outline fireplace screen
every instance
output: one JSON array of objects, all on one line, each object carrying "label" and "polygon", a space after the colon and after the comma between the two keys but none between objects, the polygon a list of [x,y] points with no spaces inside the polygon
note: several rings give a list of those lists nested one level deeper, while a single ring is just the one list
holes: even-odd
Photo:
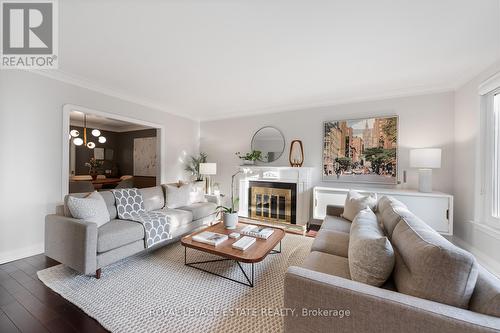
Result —
[{"label": "fireplace screen", "polygon": [[[249,207],[250,213],[249,211],[250,218],[264,221],[275,222],[295,223],[295,184],[284,184],[287,185],[294,185],[287,188],[279,188],[268,184],[274,184],[272,183],[255,182],[258,183],[250,186]],[[275,186],[283,187],[284,183],[282,183]]]}]

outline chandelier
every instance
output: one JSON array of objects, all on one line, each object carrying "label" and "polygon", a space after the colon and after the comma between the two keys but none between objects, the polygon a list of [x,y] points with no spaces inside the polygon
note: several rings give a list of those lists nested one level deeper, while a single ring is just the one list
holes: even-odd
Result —
[{"label": "chandelier", "polygon": [[[87,116],[85,113],[84,116],[83,139],[80,137],[80,133],[78,130],[74,129],[70,131],[70,141],[72,137],[73,139],[73,143],[77,146],[85,145],[86,147],[90,149],[94,149],[96,145],[93,141],[87,141]],[[92,136],[97,138],[98,142],[101,143],[105,143],[107,139],[103,136],[101,136],[101,131],[97,129],[93,129],[91,132]]]}]

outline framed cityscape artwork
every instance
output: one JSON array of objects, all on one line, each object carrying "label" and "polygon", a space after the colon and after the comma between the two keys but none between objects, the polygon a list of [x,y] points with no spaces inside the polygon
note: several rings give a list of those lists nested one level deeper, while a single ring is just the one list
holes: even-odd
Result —
[{"label": "framed cityscape artwork", "polygon": [[397,184],[398,174],[398,116],[393,116],[378,117],[349,120],[328,121],[324,123],[323,136],[323,180],[356,183]]}]

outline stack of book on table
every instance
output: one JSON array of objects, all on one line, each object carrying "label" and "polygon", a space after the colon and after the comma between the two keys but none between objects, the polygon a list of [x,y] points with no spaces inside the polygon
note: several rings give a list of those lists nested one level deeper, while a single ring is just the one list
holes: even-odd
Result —
[{"label": "stack of book on table", "polygon": [[195,241],[211,245],[216,246],[228,239],[228,235],[211,232],[205,231],[193,236],[192,239]]},{"label": "stack of book on table", "polygon": [[245,250],[250,247],[250,246],[256,242],[256,238],[245,236],[243,237],[234,243],[232,245],[233,248],[244,251]]},{"label": "stack of book on table", "polygon": [[263,239],[267,239],[272,235],[274,231],[273,228],[266,227],[254,225],[248,225],[241,230],[241,234],[248,236],[250,236]]}]

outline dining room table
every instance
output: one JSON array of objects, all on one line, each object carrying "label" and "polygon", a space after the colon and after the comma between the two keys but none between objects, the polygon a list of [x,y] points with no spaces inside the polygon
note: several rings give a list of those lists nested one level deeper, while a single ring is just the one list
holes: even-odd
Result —
[{"label": "dining room table", "polygon": [[116,185],[122,180],[119,178],[104,178],[102,179],[98,179],[92,180],[92,183],[95,189],[97,190],[101,189],[104,185]]}]

